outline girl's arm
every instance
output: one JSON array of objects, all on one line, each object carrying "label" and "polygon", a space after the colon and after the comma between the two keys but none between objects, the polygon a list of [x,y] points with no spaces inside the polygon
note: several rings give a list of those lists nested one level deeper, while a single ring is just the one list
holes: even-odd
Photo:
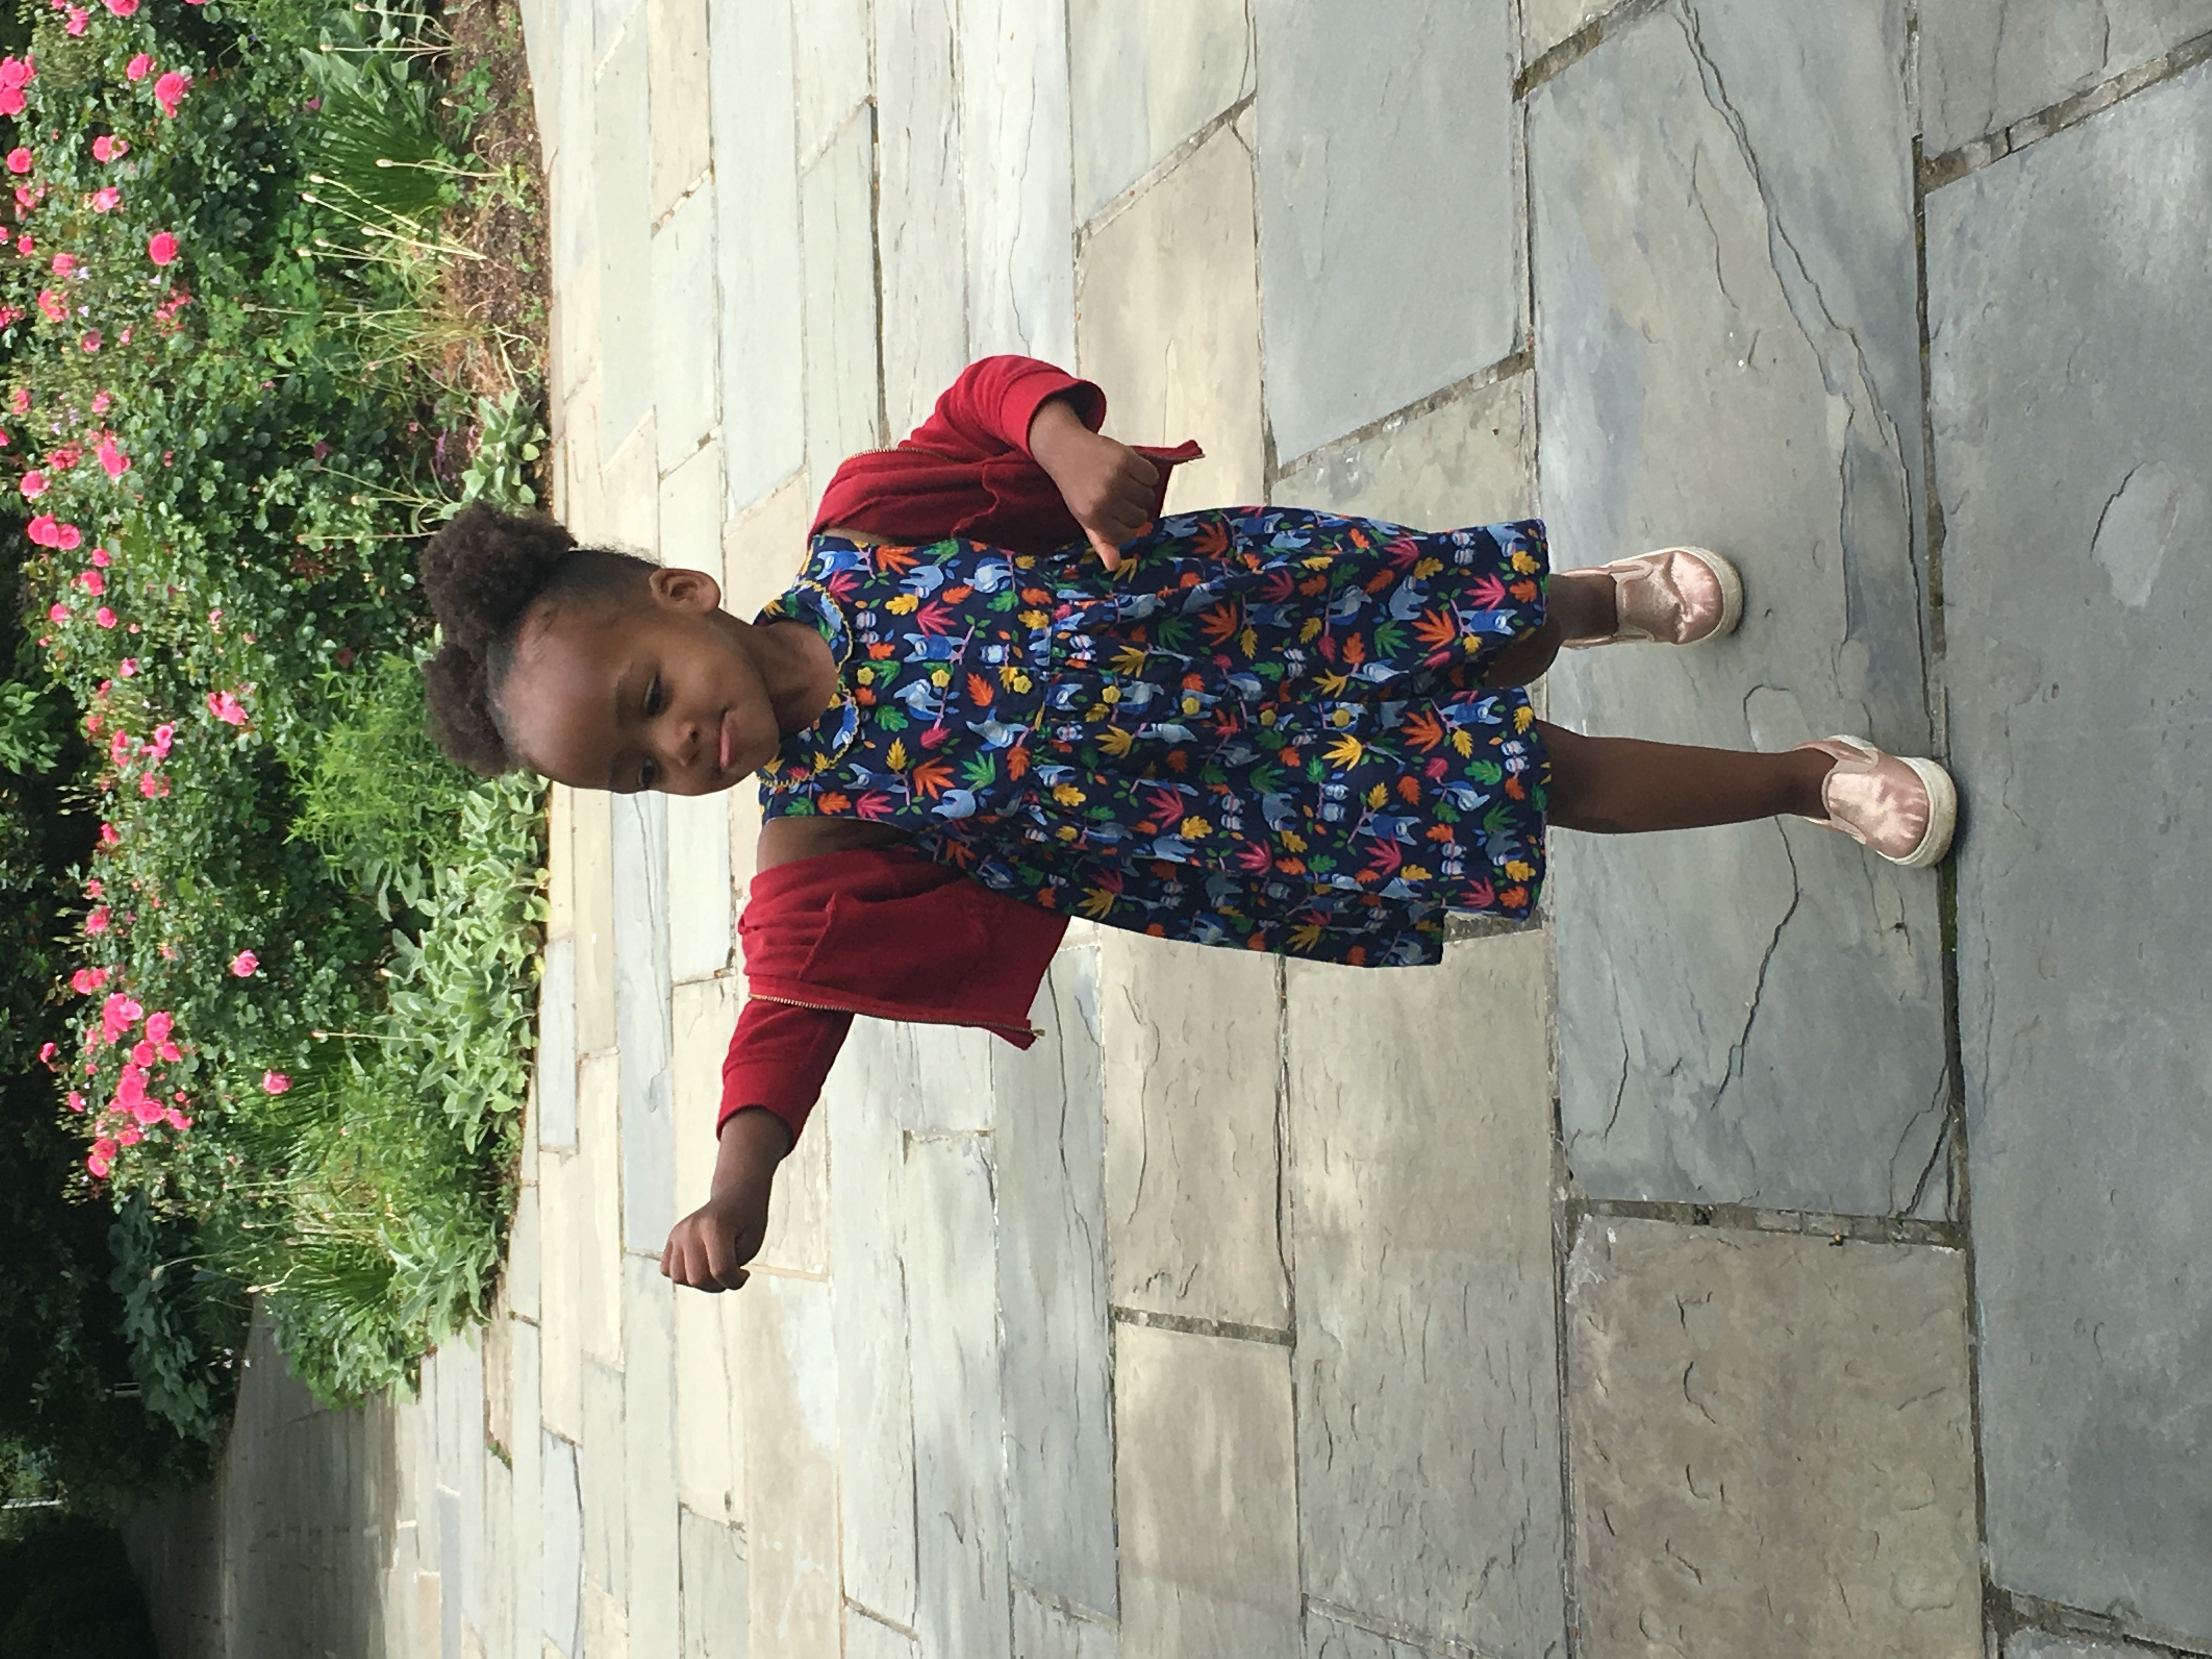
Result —
[{"label": "girl's arm", "polygon": [[710,1291],[739,1289],[750,1278],[745,1267],[763,1243],[776,1167],[793,1145],[792,1133],[782,1120],[764,1108],[750,1107],[731,1114],[720,1128],[717,1160],[707,1204],[676,1224],[660,1260],[663,1273],[677,1283]]},{"label": "girl's arm", "polygon": [[1119,568],[1121,546],[1142,533],[1151,520],[1159,480],[1158,468],[1125,445],[1092,430],[1067,397],[1056,397],[1038,406],[1026,434],[1030,454],[1058,488],[1071,513],[1109,571]]}]

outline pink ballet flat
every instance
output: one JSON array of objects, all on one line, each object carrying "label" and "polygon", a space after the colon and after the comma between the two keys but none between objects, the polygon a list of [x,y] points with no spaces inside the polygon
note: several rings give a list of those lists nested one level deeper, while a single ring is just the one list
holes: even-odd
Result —
[{"label": "pink ballet flat", "polygon": [[1580,648],[1628,641],[1690,646],[1723,636],[1737,628],[1743,605],[1741,575],[1729,560],[1709,550],[1686,546],[1661,550],[1595,568],[1613,577],[1617,607],[1617,627],[1608,635],[1565,640],[1565,646]]},{"label": "pink ballet flat", "polygon": [[1840,735],[1795,746],[1820,751],[1836,762],[1822,784],[1821,799],[1828,817],[1810,821],[1844,832],[1895,864],[1922,869],[1937,863],[1949,849],[1956,825],[1957,799],[1954,782],[1942,767],[1930,759],[1889,755],[1861,738]]}]

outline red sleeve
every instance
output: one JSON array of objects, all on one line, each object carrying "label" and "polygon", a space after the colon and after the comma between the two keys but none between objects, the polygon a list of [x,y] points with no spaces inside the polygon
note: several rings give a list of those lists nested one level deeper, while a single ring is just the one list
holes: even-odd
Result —
[{"label": "red sleeve", "polygon": [[763,1107],[787,1124],[795,1145],[854,1018],[850,1012],[808,1007],[755,998],[748,1000],[741,1012],[723,1066],[723,1093],[716,1126],[718,1133],[731,1115],[746,1107]]},{"label": "red sleeve", "polygon": [[1012,451],[1028,455],[1027,434],[1039,406],[1056,397],[1068,398],[1085,422],[1093,432],[1102,428],[1106,411],[1105,394],[1096,384],[1073,377],[1049,363],[1016,355],[985,358],[969,366],[940,397],[932,415],[911,433],[906,444],[952,459],[980,460]]}]

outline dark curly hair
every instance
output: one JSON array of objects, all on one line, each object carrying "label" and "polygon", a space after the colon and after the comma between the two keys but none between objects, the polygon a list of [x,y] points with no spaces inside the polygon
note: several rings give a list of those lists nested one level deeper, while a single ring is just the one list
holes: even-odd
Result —
[{"label": "dark curly hair", "polygon": [[580,546],[566,529],[549,518],[512,515],[478,503],[465,507],[429,538],[420,555],[421,585],[444,632],[444,645],[424,670],[432,737],[448,757],[480,775],[495,776],[522,767],[506,735],[500,697],[524,622],[540,602],[558,607],[635,603],[654,565],[633,555]]}]

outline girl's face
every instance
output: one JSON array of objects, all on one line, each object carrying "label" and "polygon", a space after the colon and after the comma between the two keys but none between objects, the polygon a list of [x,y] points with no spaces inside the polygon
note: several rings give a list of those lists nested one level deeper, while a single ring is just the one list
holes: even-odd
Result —
[{"label": "girl's face", "polygon": [[664,568],[651,573],[644,596],[629,602],[570,605],[526,617],[501,697],[511,744],[527,767],[556,781],[580,788],[698,795],[727,789],[772,759],[783,738],[762,672],[758,642],[762,630],[719,610],[720,586],[703,572]]}]

